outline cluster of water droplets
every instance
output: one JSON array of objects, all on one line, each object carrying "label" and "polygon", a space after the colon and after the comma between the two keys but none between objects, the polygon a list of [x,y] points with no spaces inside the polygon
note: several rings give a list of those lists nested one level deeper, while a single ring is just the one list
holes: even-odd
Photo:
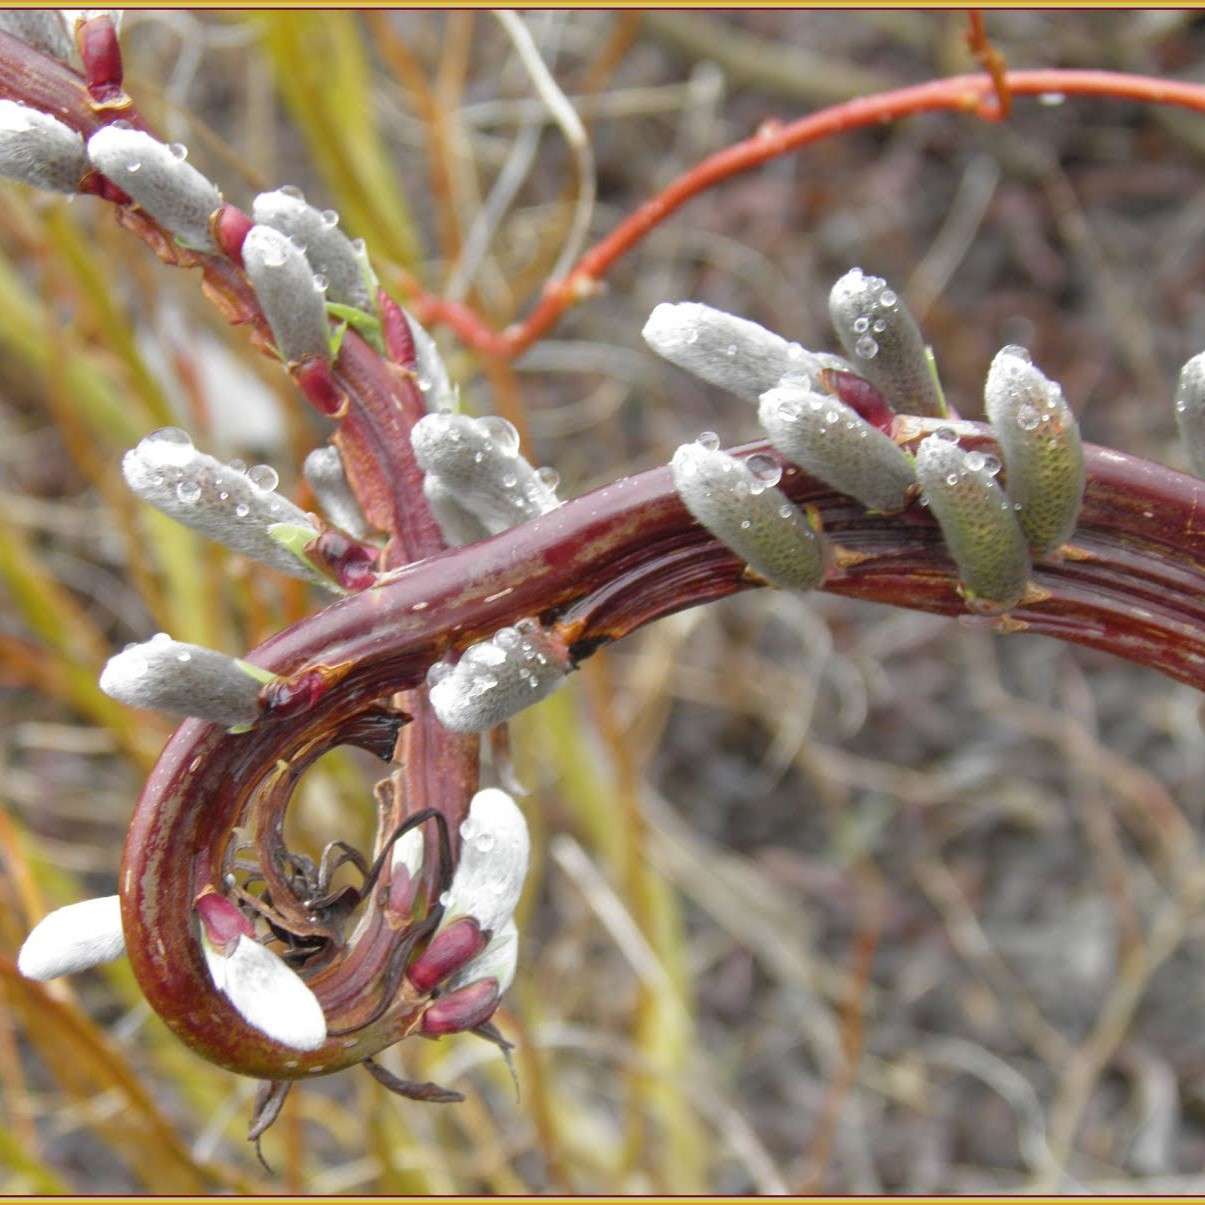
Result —
[{"label": "cluster of water droplets", "polygon": [[887,284],[884,278],[864,273],[861,268],[854,268],[845,278],[853,289],[860,289],[863,312],[853,319],[851,327],[855,337],[851,349],[855,356],[862,360],[871,360],[879,353],[879,342],[875,336],[887,333],[889,320],[887,315],[898,306],[898,296]]},{"label": "cluster of water droplets", "polygon": [[[252,486],[259,495],[273,494],[279,483],[279,475],[271,465],[257,464],[248,468],[242,460],[233,459],[225,464],[197,450],[187,432],[177,427],[164,427],[149,433],[131,455],[155,470],[149,478],[150,484],[157,489],[171,488],[178,503],[189,507],[206,497],[210,504],[230,504],[227,509],[237,518],[248,518],[252,508],[240,485]],[[281,499],[275,497],[260,499],[269,515],[278,516],[281,511]],[[232,493],[237,496],[231,504]]]}]

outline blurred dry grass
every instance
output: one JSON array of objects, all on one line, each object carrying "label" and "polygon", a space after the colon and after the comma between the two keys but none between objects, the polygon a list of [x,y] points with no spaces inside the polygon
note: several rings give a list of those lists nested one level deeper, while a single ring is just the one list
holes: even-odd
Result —
[{"label": "blurred dry grass", "polygon": [[[302,454],[323,436],[274,369],[209,314],[191,277],[159,267],[91,200],[67,203],[4,187],[0,253],[0,989],[0,1192],[626,1192],[1205,1190],[1205,928],[1205,747],[1199,694],[1104,656],[838,599],[760,593],[675,618],[591,661],[569,690],[513,726],[536,844],[520,976],[499,1021],[518,1044],[519,1099],[493,1049],[471,1040],[405,1044],[386,1065],[467,1090],[464,1106],[422,1106],[390,1097],[365,1075],[346,1073],[294,1092],[264,1148],[277,1176],[263,1174],[242,1139],[253,1086],[192,1057],[149,1015],[123,965],[44,988],[20,983],[9,961],[32,921],[52,906],[113,890],[124,822],[166,726],[109,702],[94,685],[107,652],[159,629],[238,653],[313,605],[303,592],[169,528],[123,493],[119,455],[151,427],[177,420],[218,453],[271,459],[292,489]],[[618,265],[606,294],[579,308],[515,367],[479,364],[438,332],[469,406],[521,420],[538,462],[556,464],[569,495],[655,462],[704,427],[737,442],[753,434],[752,415],[646,354],[638,330],[657,301],[696,298],[754,318],[811,346],[829,346],[824,304],[829,282],[855,262],[891,278],[920,311],[953,401],[972,415],[989,357],[1005,342],[1025,342],[1081,412],[1086,437],[1176,464],[1169,395],[1179,363],[1204,346],[1200,119],[1112,101],[1022,106],[1003,128],[938,115],[833,140],[699,198]],[[385,281],[411,268],[435,291],[458,290],[499,325],[521,313],[556,260],[574,214],[573,165],[503,30],[487,13],[249,14],[127,13],[127,85],[143,109],[242,205],[260,188],[295,182],[367,241]],[[587,121],[598,172],[595,237],[696,159],[758,127],[854,92],[968,68],[955,13],[750,11],[737,14],[528,13],[542,56]],[[1012,64],[1110,67],[1200,78],[1205,25],[1194,12],[992,12],[988,29]],[[308,779],[297,825],[302,840],[365,836],[369,779],[354,759],[328,758]]]}]

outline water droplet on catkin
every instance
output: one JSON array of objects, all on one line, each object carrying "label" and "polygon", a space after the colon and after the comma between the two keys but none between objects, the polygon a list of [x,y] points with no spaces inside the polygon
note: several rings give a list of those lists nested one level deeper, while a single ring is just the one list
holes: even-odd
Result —
[{"label": "water droplet on catkin", "polygon": [[246,471],[246,475],[252,484],[265,491],[269,492],[275,489],[279,482],[279,475],[273,467],[265,464],[256,464]]},{"label": "water droplet on catkin", "polygon": [[751,484],[750,493],[758,494],[769,488],[778,484],[782,476],[782,469],[780,464],[772,457],[760,454],[755,454],[747,459],[745,463],[755,479]]},{"label": "water droplet on catkin", "polygon": [[1016,415],[1016,425],[1024,431],[1033,431],[1041,424],[1041,415],[1034,407],[1026,405],[1019,408]]}]

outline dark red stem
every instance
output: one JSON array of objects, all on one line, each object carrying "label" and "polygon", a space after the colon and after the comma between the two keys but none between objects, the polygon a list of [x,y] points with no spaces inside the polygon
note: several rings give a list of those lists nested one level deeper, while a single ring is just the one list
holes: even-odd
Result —
[{"label": "dark red stem", "polygon": [[[133,969],[148,1000],[180,1036],[210,1059],[251,1075],[280,1080],[349,1065],[398,1040],[416,1020],[413,1002],[403,996],[378,1020],[350,1037],[333,1038],[313,1055],[287,1052],[241,1023],[210,983],[197,940],[192,902],[207,886],[219,885],[230,836],[262,789],[272,794],[271,813],[283,811],[297,777],[317,756],[346,740],[356,716],[387,695],[420,686],[427,668],[446,653],[533,613],[554,622],[577,658],[662,616],[751,587],[738,560],[694,523],[676,497],[666,468],[658,468],[609,485],[492,540],[450,551],[387,575],[371,590],[346,598],[275,636],[248,655],[248,660],[282,674],[323,665],[336,680],[308,712],[234,736],[199,721],[187,721],[170,738],[144,790],[129,830],[122,875],[123,918]],[[1205,682],[1205,482],[1101,448],[1087,448],[1088,489],[1071,556],[1036,565],[1032,580],[1047,596],[986,624],[1079,642],[1133,659],[1200,688]],[[916,508],[896,517],[872,516],[789,465],[782,485],[794,500],[817,506],[829,537],[864,559],[836,575],[825,587],[841,594],[943,614],[966,614],[939,531],[926,511]],[[375,1003],[365,985],[381,981],[391,946],[376,898],[369,896],[367,921],[355,946],[308,981],[325,1006],[332,1029],[347,1029]],[[419,757],[431,792],[450,767]],[[986,427],[961,423],[975,444],[989,439]],[[770,452],[759,443],[740,452]],[[181,1009],[182,999],[206,1005]],[[179,858],[192,858],[181,876]]]}]

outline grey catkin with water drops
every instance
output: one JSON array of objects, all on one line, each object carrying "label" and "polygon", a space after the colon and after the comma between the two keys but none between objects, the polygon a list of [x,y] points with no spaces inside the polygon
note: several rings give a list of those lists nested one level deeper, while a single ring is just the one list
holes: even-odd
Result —
[{"label": "grey catkin with water drops", "polygon": [[1016,506],[1020,524],[1034,556],[1048,555],[1066,542],[1076,526],[1085,486],[1084,456],[1078,424],[1058,384],[1049,380],[1031,361],[1026,349],[1009,345],[994,357],[985,385],[985,409],[1000,448],[1006,476],[1008,495]]},{"label": "grey catkin with water drops", "polygon": [[900,295],[881,277],[867,274],[859,267],[846,272],[833,286],[829,298],[829,311],[839,340],[856,367],[854,371],[874,384],[893,408],[904,413],[934,417],[945,416],[946,410],[921,331]]},{"label": "grey catkin with water drops", "polygon": [[912,460],[887,436],[838,399],[815,391],[806,384],[795,384],[790,378],[761,396],[758,419],[774,447],[789,459],[831,487],[858,500],[868,509],[888,513],[903,511],[917,491],[916,475]]},{"label": "grey catkin with water drops", "polygon": [[713,440],[707,433],[698,441],[679,446],[670,462],[675,489],[692,516],[714,536],[744,560],[747,566],[768,583],[783,589],[812,590],[823,582],[829,562],[824,537],[814,528],[806,515],[777,488],[778,466],[767,456],[751,463],[712,446]]},{"label": "grey catkin with water drops", "polygon": [[1193,472],[1200,477],[1205,477],[1205,351],[1188,360],[1181,371],[1176,392],[1175,417],[1181,441]]},{"label": "grey catkin with water drops", "polygon": [[105,176],[124,191],[160,225],[188,247],[211,253],[217,249],[210,230],[210,221],[223,202],[218,188],[187,161],[185,148],[179,144],[164,144],[145,132],[111,125],[98,130],[87,142],[87,151],[92,164]]},{"label": "grey catkin with water drops", "polygon": [[1000,613],[1019,603],[1026,590],[1031,566],[1028,545],[1013,503],[995,480],[984,454],[966,451],[941,431],[923,439],[917,449],[916,468],[926,504],[937,520],[945,543],[959,571],[964,597],[970,609],[983,613]]}]

